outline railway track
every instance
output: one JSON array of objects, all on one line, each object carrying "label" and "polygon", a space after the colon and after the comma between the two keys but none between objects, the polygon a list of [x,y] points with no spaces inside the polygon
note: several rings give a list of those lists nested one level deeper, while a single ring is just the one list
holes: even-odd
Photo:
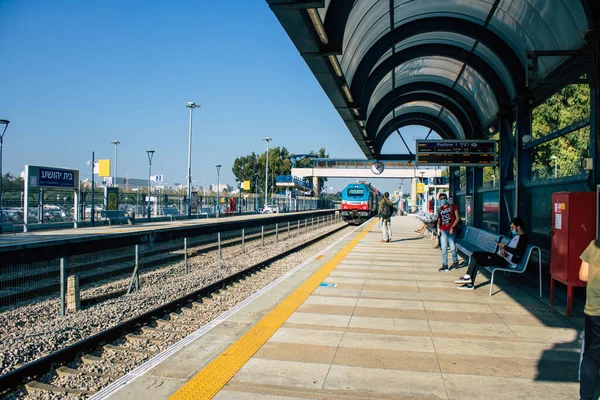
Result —
[{"label": "railway track", "polygon": [[[58,281],[58,260],[55,266],[41,267],[32,270],[25,274],[4,274],[0,279],[0,296],[0,308],[17,304],[26,301],[58,294],[61,286]],[[134,258],[133,251],[129,251],[128,255],[119,254],[77,264],[69,268],[69,274],[78,274],[80,286],[84,289],[97,283],[121,278],[131,275]],[[180,261],[184,256],[182,243],[178,244],[173,243],[167,246],[159,245],[144,252],[141,271],[149,271],[174,262]],[[207,237],[193,243],[188,249],[189,255],[194,256],[218,249],[216,235],[207,235]],[[275,229],[268,229],[261,233],[261,228],[250,228],[246,234],[245,242],[249,244],[263,238],[267,240],[272,239],[276,234]],[[221,247],[225,248],[238,245],[242,242],[238,232],[224,232],[222,236]],[[124,291],[119,291],[112,294],[82,299],[82,306],[93,304],[111,297],[122,295]],[[282,234],[287,235],[286,229]]]},{"label": "railway track", "polygon": [[286,266],[278,266],[277,262],[303,250],[344,229],[350,229],[345,225],[341,225],[325,233],[233,274],[89,337],[20,367],[0,377],[0,388],[12,389],[5,398],[20,398],[11,396],[28,394],[32,398],[85,398],[141,363],[157,354],[205,324],[218,315],[232,307],[232,299],[242,300],[259,288],[264,286],[284,273]]}]

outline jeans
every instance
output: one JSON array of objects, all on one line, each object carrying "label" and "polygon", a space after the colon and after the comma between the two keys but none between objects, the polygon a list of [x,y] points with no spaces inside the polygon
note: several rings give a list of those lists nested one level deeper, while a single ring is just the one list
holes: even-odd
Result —
[{"label": "jeans", "polygon": [[458,258],[455,243],[455,234],[450,234],[449,231],[445,231],[441,230],[441,242],[442,262],[443,266],[448,264],[448,245],[449,243],[452,256],[453,264],[458,264]]},{"label": "jeans", "polygon": [[594,392],[598,381],[598,373],[600,366],[600,316],[590,316],[585,314],[585,332],[583,356],[580,368],[580,398],[583,400],[593,399]]},{"label": "jeans", "polygon": [[391,221],[388,219],[381,218],[380,220],[382,232],[382,240],[386,241],[391,240],[392,233],[391,228]]}]

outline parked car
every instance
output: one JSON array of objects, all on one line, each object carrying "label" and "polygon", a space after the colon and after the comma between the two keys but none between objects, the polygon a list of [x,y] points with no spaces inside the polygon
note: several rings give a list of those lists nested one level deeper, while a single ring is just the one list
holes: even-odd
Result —
[{"label": "parked car", "polygon": [[266,214],[275,213],[279,213],[279,207],[272,204],[267,204],[262,208],[261,213]]}]

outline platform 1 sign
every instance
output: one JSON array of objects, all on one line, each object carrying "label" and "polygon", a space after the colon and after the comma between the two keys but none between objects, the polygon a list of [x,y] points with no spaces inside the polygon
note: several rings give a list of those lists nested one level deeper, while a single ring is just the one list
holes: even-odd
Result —
[{"label": "platform 1 sign", "polygon": [[416,158],[416,164],[422,166],[495,166],[497,162],[496,141],[472,140],[434,140],[430,141],[418,140],[416,142],[417,151]]},{"label": "platform 1 sign", "polygon": [[26,165],[26,175],[28,179],[29,188],[63,188],[76,189],[79,184],[79,170],[71,170],[59,168]]}]

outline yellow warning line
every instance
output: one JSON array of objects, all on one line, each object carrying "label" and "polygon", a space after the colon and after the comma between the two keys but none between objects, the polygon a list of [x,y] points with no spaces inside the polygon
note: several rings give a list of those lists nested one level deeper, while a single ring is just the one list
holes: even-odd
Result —
[{"label": "yellow warning line", "polygon": [[312,293],[319,285],[350,252],[375,225],[376,221],[368,226],[355,238],[317,271],[306,281],[264,317],[246,333],[198,373],[169,398],[172,400],[195,399],[210,399],[220,391],[223,387],[268,340]]}]

